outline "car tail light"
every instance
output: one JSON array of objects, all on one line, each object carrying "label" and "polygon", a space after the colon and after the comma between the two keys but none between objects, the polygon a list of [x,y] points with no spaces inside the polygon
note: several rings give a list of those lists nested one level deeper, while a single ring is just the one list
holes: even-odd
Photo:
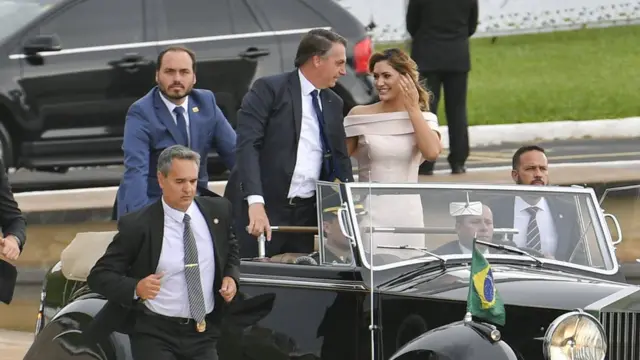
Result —
[{"label": "car tail light", "polygon": [[356,73],[368,73],[368,62],[373,52],[373,43],[371,38],[368,35],[366,38],[355,44],[354,49],[354,66]]}]

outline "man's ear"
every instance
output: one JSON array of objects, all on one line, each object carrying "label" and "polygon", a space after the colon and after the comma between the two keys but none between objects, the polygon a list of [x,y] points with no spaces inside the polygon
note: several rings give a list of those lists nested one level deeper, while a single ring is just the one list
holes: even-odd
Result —
[{"label": "man's ear", "polygon": [[512,170],[511,173],[512,180],[515,182],[517,182],[518,175],[518,171],[516,170]]}]

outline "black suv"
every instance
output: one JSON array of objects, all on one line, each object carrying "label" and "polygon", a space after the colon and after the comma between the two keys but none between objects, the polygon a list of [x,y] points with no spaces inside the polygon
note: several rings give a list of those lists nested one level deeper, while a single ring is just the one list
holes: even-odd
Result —
[{"label": "black suv", "polygon": [[[235,128],[236,113],[243,97],[256,78],[293,69],[296,49],[302,35],[312,28],[321,27],[331,28],[349,40],[347,76],[342,77],[334,89],[344,100],[346,113],[353,105],[374,102],[377,96],[366,66],[374,45],[363,24],[332,0],[0,0],[0,147],[5,166],[50,171],[66,171],[69,167],[115,165],[122,164],[122,140],[125,115],[129,106],[154,86],[155,60],[160,50],[169,45],[186,45],[197,54],[197,87],[213,90],[218,104]],[[213,150],[209,158],[209,169],[212,176],[225,170]]]}]

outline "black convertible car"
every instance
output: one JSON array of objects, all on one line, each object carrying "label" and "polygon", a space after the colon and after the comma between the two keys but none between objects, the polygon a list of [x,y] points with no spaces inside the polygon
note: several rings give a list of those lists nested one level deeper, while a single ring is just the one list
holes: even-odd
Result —
[{"label": "black convertible car", "polygon": [[[318,185],[318,228],[274,227],[274,231],[316,232],[316,252],[309,254],[279,254],[270,258],[243,259],[240,289],[225,318],[218,350],[222,360],[255,359],[316,359],[547,360],[628,360],[640,358],[640,288],[626,283],[614,254],[615,247],[605,220],[608,216],[617,224],[615,217],[603,212],[592,189],[576,187],[543,187],[425,183],[415,184],[322,183]],[[25,360],[89,359],[131,360],[127,334],[114,333],[101,344],[87,344],[81,333],[106,301],[85,286],[86,276],[115,233],[78,233],[45,279],[34,341]],[[466,305],[470,287],[470,243],[475,237],[477,248],[491,264],[495,287],[504,303],[506,322],[502,325],[469,316]],[[537,250],[526,244],[525,204],[538,204],[541,245]]]}]

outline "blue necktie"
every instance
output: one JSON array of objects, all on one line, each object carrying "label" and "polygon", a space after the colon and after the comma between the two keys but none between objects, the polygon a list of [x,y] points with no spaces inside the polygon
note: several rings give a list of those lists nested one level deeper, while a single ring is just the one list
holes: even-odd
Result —
[{"label": "blue necktie", "polygon": [[185,117],[184,116],[185,109],[180,106],[176,106],[173,111],[176,115],[177,125],[179,131],[183,138],[182,141],[183,139],[182,145],[189,147],[189,142],[188,131]]},{"label": "blue necktie", "polygon": [[323,178],[327,181],[333,181],[337,177],[335,173],[335,169],[332,165],[333,159],[330,147],[328,141],[324,132],[324,118],[323,113],[320,107],[318,98],[319,92],[318,90],[313,90],[311,93],[313,102],[313,106],[317,116],[319,124],[319,130],[323,156],[323,171],[324,175]]}]

